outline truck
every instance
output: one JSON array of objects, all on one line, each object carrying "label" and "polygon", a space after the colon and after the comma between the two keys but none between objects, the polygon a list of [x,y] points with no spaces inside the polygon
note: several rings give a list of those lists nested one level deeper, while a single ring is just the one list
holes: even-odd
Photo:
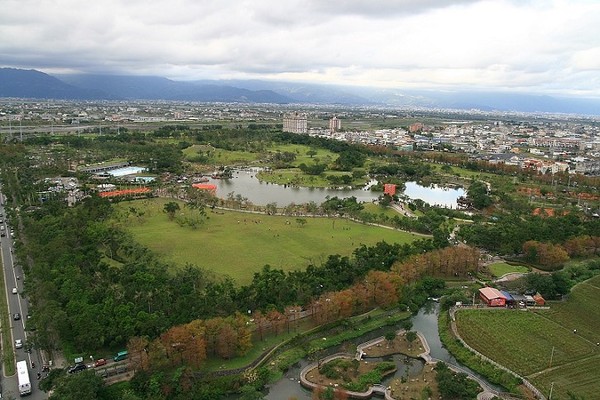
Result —
[{"label": "truck", "polygon": [[17,362],[17,370],[18,382],[19,392],[21,396],[27,395],[31,393],[31,384],[28,369],[27,361],[23,360]]}]

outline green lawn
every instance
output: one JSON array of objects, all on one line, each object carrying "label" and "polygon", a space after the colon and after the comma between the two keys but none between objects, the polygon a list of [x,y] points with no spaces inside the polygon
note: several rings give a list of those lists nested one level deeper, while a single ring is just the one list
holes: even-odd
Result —
[{"label": "green lawn", "polygon": [[589,400],[595,397],[600,390],[600,382],[597,378],[600,358],[600,316],[600,275],[575,287],[566,302],[550,302],[550,310],[527,311],[509,310],[463,310],[457,313],[457,325],[460,333],[464,340],[477,350],[520,374],[526,376],[543,392],[548,395],[551,383],[555,382],[553,398],[560,399],[567,398],[568,390]]},{"label": "green lawn", "polygon": [[[7,376],[12,376],[15,372],[15,355],[13,350],[12,335],[10,334],[11,328],[11,317],[9,314],[8,303],[8,299],[6,295],[7,290],[4,279],[4,274],[0,274],[0,283],[1,287],[5,288],[1,296],[0,305],[0,325],[1,327],[0,332],[2,336],[2,340],[0,345],[2,348],[2,362],[4,366],[4,372]],[[0,258],[0,266],[3,270],[4,266],[1,257]],[[10,294],[7,296],[15,296]]]},{"label": "green lawn", "polygon": [[[257,176],[261,181],[282,185],[286,184],[290,185],[306,187],[328,187],[337,186],[326,178],[330,175],[334,176],[351,175],[349,172],[327,170],[320,176],[306,174],[298,168],[290,168],[288,169],[279,169],[267,172],[267,171],[260,172]],[[352,180],[350,183],[351,186],[362,186],[366,185],[367,181],[365,177]]]},{"label": "green lawn", "polygon": [[[254,273],[267,264],[286,271],[303,269],[310,264],[320,265],[331,254],[350,256],[353,250],[362,244],[373,245],[381,240],[390,243],[406,243],[415,240],[418,236],[403,232],[361,224],[342,219],[316,218],[305,218],[306,224],[300,225],[295,217],[275,216],[235,212],[208,213],[210,219],[196,230],[180,226],[174,221],[170,221],[163,210],[166,199],[152,199],[117,204],[118,208],[126,210],[133,206],[144,213],[144,217],[121,217],[121,221],[139,242],[162,256],[167,261],[177,266],[183,266],[188,263],[206,268],[218,274],[228,274],[241,284],[249,283]],[[182,212],[190,211],[181,204]]]},{"label": "green lawn", "polygon": [[495,277],[500,277],[508,273],[525,273],[529,271],[527,267],[519,265],[511,265],[507,263],[503,262],[497,262],[499,263],[489,264],[488,268],[491,274]]},{"label": "green lawn", "polygon": [[[278,144],[278,145],[271,147],[268,151],[272,153],[281,152],[288,152],[296,154],[296,158],[292,165],[297,166],[303,163],[308,165],[313,163],[317,160],[321,163],[330,163],[337,159],[339,155],[328,150],[319,148],[312,148],[308,146],[296,144]],[[311,156],[307,152],[313,150],[317,153]]]},{"label": "green lawn", "polygon": [[253,153],[241,151],[231,151],[215,148],[205,145],[194,145],[187,148],[182,151],[186,159],[192,159],[199,154],[205,155],[208,150],[210,157],[207,162],[208,164],[225,165],[247,164],[260,159],[263,156],[259,153]]}]

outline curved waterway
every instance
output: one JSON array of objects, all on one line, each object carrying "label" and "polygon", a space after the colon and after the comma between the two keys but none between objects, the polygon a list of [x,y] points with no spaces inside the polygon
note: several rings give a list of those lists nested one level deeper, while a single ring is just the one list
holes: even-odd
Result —
[{"label": "curved waterway", "polygon": [[[217,186],[216,195],[220,198],[226,199],[230,193],[244,197],[254,204],[263,206],[274,202],[281,208],[293,203],[302,204],[313,202],[320,204],[329,198],[336,197],[342,198],[354,197],[360,202],[371,202],[380,196],[381,192],[373,192],[368,189],[375,181],[371,182],[361,189],[340,189],[299,187],[262,182],[255,176],[261,169],[253,169],[249,170],[235,170],[231,179],[216,179],[210,178],[208,182]],[[445,207],[456,208],[456,202],[459,197],[464,196],[465,192],[462,188],[449,188],[433,185],[428,187],[422,186],[414,182],[406,182],[404,194],[411,199],[420,199],[430,204]]]},{"label": "curved waterway", "polygon": [[[421,332],[429,344],[431,356],[469,372],[483,380],[493,389],[501,391],[501,388],[491,384],[459,363],[442,345],[438,333],[438,318],[439,304],[431,302],[419,310],[418,314],[412,316],[413,330]],[[271,385],[265,399],[270,400],[282,400],[292,398],[299,400],[310,400],[312,392],[302,387],[299,382],[300,371],[311,362],[306,360],[301,360],[284,374],[283,378]],[[423,367],[424,362],[416,359],[410,359],[407,364],[407,358],[401,354],[382,358],[383,360],[396,362],[398,370],[394,375],[384,379],[385,386],[393,379],[402,377],[408,367],[410,376],[418,374]],[[395,327],[383,327],[351,341],[357,345],[384,335],[392,329],[401,329],[400,324]],[[333,354],[343,350],[338,347],[334,347],[327,350],[328,354]],[[230,397],[231,400],[238,397]]]}]

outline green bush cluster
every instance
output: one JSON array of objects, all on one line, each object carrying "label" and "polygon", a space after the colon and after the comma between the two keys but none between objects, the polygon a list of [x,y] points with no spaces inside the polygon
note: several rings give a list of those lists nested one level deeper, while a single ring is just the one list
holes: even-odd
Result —
[{"label": "green bush cluster", "polygon": [[355,382],[348,383],[343,386],[350,391],[360,392],[364,392],[371,386],[378,383],[381,383],[384,376],[397,368],[393,362],[384,362],[379,364],[378,364],[376,368],[372,371],[368,373],[361,375],[359,379]]}]

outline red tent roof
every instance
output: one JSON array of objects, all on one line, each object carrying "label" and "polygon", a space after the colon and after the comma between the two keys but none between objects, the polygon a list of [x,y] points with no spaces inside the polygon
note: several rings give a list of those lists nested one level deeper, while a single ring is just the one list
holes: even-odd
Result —
[{"label": "red tent roof", "polygon": [[479,288],[479,292],[489,300],[499,298],[507,299],[506,298],[499,290],[491,287],[485,287],[480,289]]}]

